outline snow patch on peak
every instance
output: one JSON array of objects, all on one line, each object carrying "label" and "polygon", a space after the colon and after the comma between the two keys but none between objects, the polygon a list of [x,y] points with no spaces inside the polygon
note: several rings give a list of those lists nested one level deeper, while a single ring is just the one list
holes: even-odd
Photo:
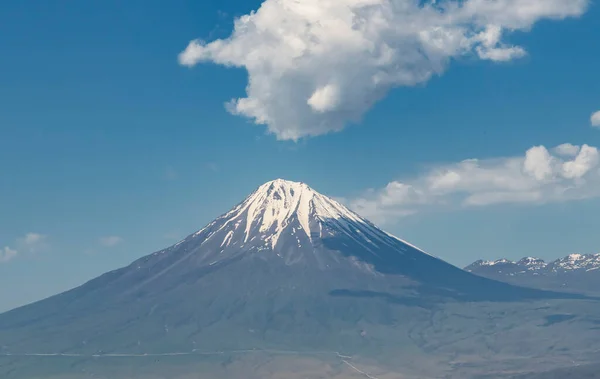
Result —
[{"label": "snow patch on peak", "polygon": [[545,263],[545,261],[539,258],[533,257],[524,257],[526,258],[522,258],[518,263],[518,264],[523,265],[529,265],[536,264]]},{"label": "snow patch on peak", "polygon": [[293,221],[297,221],[301,230],[312,243],[311,220],[322,221],[328,219],[345,219],[365,224],[366,222],[345,207],[333,200],[315,191],[305,183],[290,181],[282,179],[276,179],[262,185],[243,202],[225,215],[225,219],[245,219],[245,243],[253,232],[257,230],[261,233],[269,233],[268,241],[274,248],[281,234]]},{"label": "snow patch on peak", "polygon": [[502,258],[504,259],[500,259],[493,261],[482,261],[481,264],[483,266],[494,266],[500,264],[514,264],[515,262]]},{"label": "snow patch on peak", "polygon": [[521,260],[517,262],[517,265],[522,266],[523,266],[528,270],[538,270],[546,267],[547,263],[543,260],[539,258],[531,257],[526,257],[521,259]]},{"label": "snow patch on peak", "polygon": [[271,242],[274,248],[279,236],[286,226],[290,224],[291,219],[294,215],[300,224],[307,237],[311,240],[309,224],[309,220],[311,213],[311,204],[316,194],[310,187],[303,183],[292,182],[280,179],[265,183],[249,197],[248,202],[246,218],[246,238],[248,238],[252,227],[258,224],[260,232],[265,232],[271,230],[274,226],[276,229]]}]

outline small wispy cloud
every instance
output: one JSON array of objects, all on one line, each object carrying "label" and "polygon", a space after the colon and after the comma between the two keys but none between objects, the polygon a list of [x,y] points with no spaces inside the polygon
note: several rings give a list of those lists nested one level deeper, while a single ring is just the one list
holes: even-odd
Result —
[{"label": "small wispy cloud", "polygon": [[100,244],[106,247],[113,247],[123,242],[123,238],[119,236],[107,236],[100,238],[99,243],[100,241]]},{"label": "small wispy cloud", "polygon": [[600,129],[600,111],[596,111],[598,112],[593,113],[591,117],[591,125],[594,127],[599,127]]},{"label": "small wispy cloud", "polygon": [[5,246],[0,249],[0,263],[5,263],[12,260],[20,254],[20,252],[31,253],[36,253],[48,247],[47,236],[39,233],[30,232],[21,237],[17,238],[14,242],[15,247]]},{"label": "small wispy cloud", "polygon": [[4,263],[9,261],[16,257],[18,253],[17,251],[13,249],[8,246],[3,247],[5,248],[0,249],[0,263]]},{"label": "small wispy cloud", "polygon": [[401,217],[419,212],[440,209],[465,208],[481,207],[500,204],[539,204],[568,201],[600,197],[600,154],[598,148],[587,145],[564,144],[551,149],[541,146],[533,146],[520,156],[489,159],[468,159],[457,163],[440,165],[432,168],[409,180],[398,180],[390,182],[383,188],[370,190],[358,197],[347,201],[348,205],[360,214],[380,223],[392,222]]},{"label": "small wispy cloud", "polygon": [[47,236],[39,233],[31,232],[20,238],[16,240],[16,244],[20,250],[25,250],[31,253],[35,253],[40,251],[47,247]]},{"label": "small wispy cloud", "polygon": [[23,239],[23,240],[27,245],[32,246],[39,244],[42,241],[47,237],[43,235],[38,233],[27,233]]}]

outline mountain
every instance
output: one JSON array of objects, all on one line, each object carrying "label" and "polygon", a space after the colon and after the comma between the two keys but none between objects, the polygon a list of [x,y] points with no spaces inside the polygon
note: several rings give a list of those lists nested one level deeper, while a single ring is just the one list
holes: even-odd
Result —
[{"label": "mountain", "polygon": [[114,378],[200,378],[335,378],[372,377],[415,378],[466,377],[478,371],[504,373],[506,368],[527,370],[541,365],[548,369],[569,363],[574,358],[592,363],[600,346],[600,308],[596,300],[580,296],[518,287],[474,275],[449,264],[384,231],[337,202],[303,184],[279,179],[262,185],[237,206],[173,246],[138,259],[126,267],[111,271],[74,289],[0,315],[0,377],[5,378]]},{"label": "mountain", "polygon": [[479,260],[466,267],[465,270],[480,276],[517,285],[535,288],[593,294],[600,294],[600,254],[571,254],[548,263],[538,258],[527,257],[515,262],[505,259],[501,259],[494,261],[487,261]]}]

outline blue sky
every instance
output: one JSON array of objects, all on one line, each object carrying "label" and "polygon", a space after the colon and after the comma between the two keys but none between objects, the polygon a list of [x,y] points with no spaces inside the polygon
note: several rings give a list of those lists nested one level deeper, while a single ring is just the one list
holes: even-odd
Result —
[{"label": "blue sky", "polygon": [[[0,94],[0,311],[59,292],[177,241],[229,209],[263,182],[279,177],[306,182],[320,192],[339,198],[393,233],[460,267],[478,258],[538,256],[549,260],[573,252],[600,252],[598,170],[594,147],[600,146],[600,129],[593,127],[591,114],[600,109],[600,53],[594,44],[600,37],[600,6],[580,0],[571,3],[570,9],[541,9],[538,16],[477,8],[467,15],[452,9],[459,24],[444,24],[435,15],[412,9],[391,15],[390,25],[403,25],[403,20],[420,20],[424,31],[439,26],[461,40],[442,40],[443,49],[432,49],[437,41],[394,29],[365,32],[359,39],[395,51],[383,65],[384,81],[373,85],[375,53],[340,34],[332,38],[340,9],[311,8],[309,13],[328,21],[316,32],[325,48],[297,64],[285,58],[296,51],[279,49],[268,32],[286,26],[294,48],[304,43],[289,20],[302,20],[307,10],[268,8],[246,22],[246,30],[217,47],[209,42],[231,36],[235,18],[260,8],[262,1],[153,1],[25,2],[8,0],[0,4],[1,83]],[[234,98],[251,98],[249,105],[235,109],[223,105]],[[345,12],[356,10],[353,0],[339,1]],[[511,3],[552,4],[533,0],[502,0]],[[363,21],[368,25],[377,17],[365,11]],[[416,43],[427,55],[413,58]],[[246,94],[249,71],[254,85]],[[257,25],[268,31],[254,36]],[[498,188],[493,178],[506,178]],[[266,124],[253,123],[262,114]]]}]

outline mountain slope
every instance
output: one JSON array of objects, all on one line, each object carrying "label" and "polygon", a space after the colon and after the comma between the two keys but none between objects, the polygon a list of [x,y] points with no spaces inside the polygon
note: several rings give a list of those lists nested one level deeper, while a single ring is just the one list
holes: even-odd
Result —
[{"label": "mountain slope", "polygon": [[[583,346],[595,346],[597,333],[580,333],[595,325],[595,305],[586,300],[576,303],[573,296],[516,287],[477,276],[450,265],[383,231],[340,204],[315,191],[303,183],[275,180],[260,187],[241,203],[200,230],[172,246],[139,259],[128,266],[107,273],[72,290],[0,315],[0,352],[11,357],[63,353],[84,357],[108,354],[170,354],[174,352],[232,352],[258,349],[264,351],[343,352],[394,363],[402,353],[404,371],[420,356],[444,356],[494,354],[500,351],[519,356],[542,353],[551,345],[570,342],[568,347],[584,357]],[[569,339],[558,333],[544,337],[542,344],[532,344],[525,352],[516,339],[526,327],[557,331],[568,330]],[[570,322],[543,327],[548,316],[557,317],[584,307],[586,318],[567,318]],[[499,344],[480,341],[482,330],[502,330]],[[507,309],[519,309],[519,326],[507,316]],[[535,308],[522,300],[539,301]],[[498,339],[497,333],[485,338]]]},{"label": "mountain slope", "polygon": [[479,260],[466,267],[465,270],[480,276],[517,285],[535,288],[593,294],[600,294],[600,254],[571,254],[551,262],[546,262],[538,258],[527,257],[515,262],[505,259],[501,259],[494,261],[487,261]]}]

